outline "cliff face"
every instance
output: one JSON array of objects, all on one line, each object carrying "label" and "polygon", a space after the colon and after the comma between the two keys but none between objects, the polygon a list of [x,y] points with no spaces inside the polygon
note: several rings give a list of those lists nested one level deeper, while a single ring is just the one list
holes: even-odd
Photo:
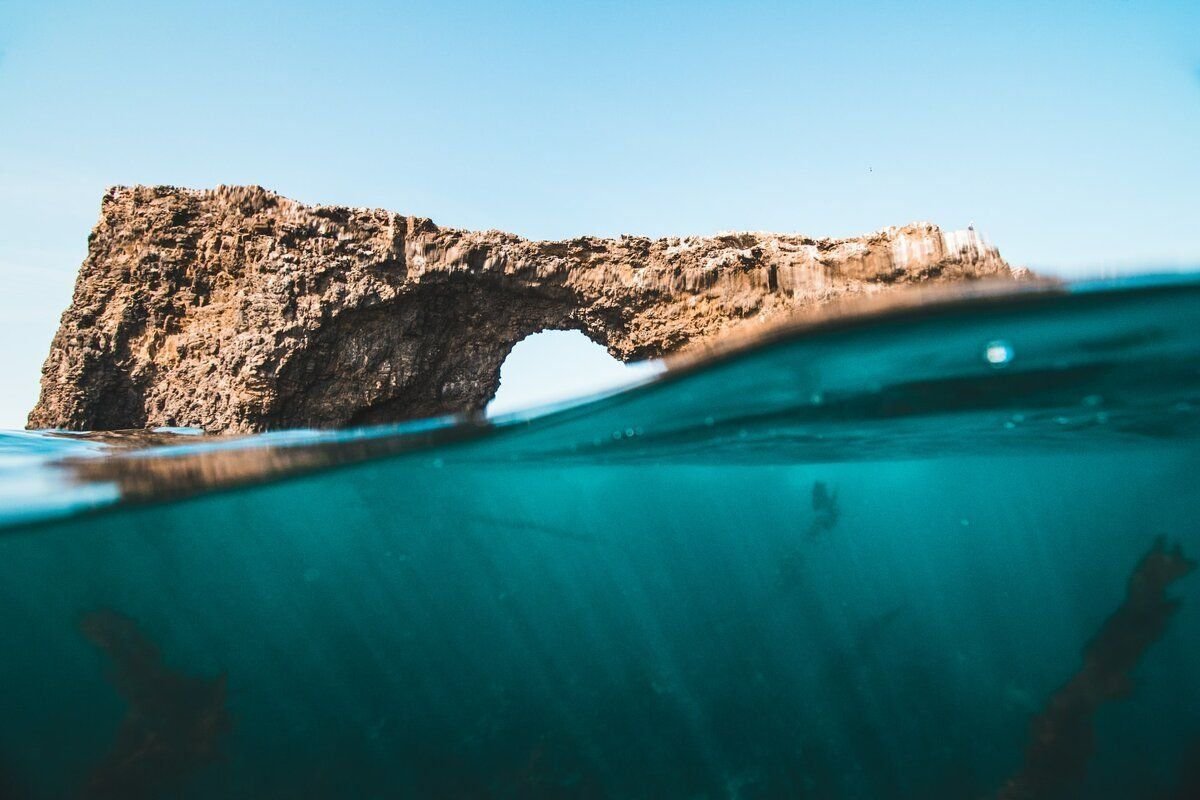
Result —
[{"label": "cliff face", "polygon": [[761,232],[658,239],[630,236],[539,243],[497,231],[477,232],[441,228],[426,219],[377,210],[303,205],[257,187],[220,188],[213,191],[136,187],[108,191],[80,275],[43,370],[41,396],[27,423],[33,428],[110,429],[155,426],[197,426],[213,432],[363,424],[482,409],[498,387],[500,365],[518,340],[543,329],[580,329],[623,361],[663,355],[749,318],[763,319],[845,294],[873,292],[914,282],[1019,276],[972,231],[947,232],[923,222],[850,239],[813,239]]}]

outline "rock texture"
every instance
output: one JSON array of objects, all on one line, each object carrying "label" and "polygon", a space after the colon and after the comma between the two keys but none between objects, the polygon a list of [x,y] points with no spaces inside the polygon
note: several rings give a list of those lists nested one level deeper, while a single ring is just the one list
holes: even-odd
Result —
[{"label": "rock texture", "polygon": [[849,239],[813,239],[799,235],[740,233],[656,239],[634,236],[539,242],[496,231],[478,232],[442,228],[427,219],[378,210],[304,205],[258,187],[222,187],[208,192],[167,187],[119,187],[107,192],[75,289],[43,370],[41,397],[28,420],[31,428],[114,429],[154,426],[197,426],[213,432],[245,432],[287,427],[356,425],[482,409],[498,387],[500,366],[516,341],[544,329],[579,329],[623,361],[661,356],[746,320],[760,320],[847,294],[875,292],[912,282],[1021,277],[973,231],[947,232],[923,222]]}]

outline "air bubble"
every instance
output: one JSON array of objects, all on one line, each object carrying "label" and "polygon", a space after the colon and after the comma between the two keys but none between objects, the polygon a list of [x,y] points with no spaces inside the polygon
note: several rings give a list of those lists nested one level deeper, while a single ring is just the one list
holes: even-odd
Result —
[{"label": "air bubble", "polygon": [[1012,359],[1014,354],[1011,346],[1008,342],[1001,340],[994,340],[986,346],[984,355],[987,362],[995,367],[1002,367],[1008,364]]}]

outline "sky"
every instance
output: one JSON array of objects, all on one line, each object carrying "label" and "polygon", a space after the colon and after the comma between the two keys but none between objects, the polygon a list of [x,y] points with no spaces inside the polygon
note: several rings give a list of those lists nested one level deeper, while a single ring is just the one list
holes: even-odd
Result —
[{"label": "sky", "polygon": [[[106,186],[117,184],[259,184],[305,202],[382,207],[456,227],[502,229],[537,238],[620,234],[704,234],[737,228],[849,236],[922,219],[953,229],[974,223],[1012,263],[1067,277],[1187,268],[1200,264],[1200,2],[1115,1],[1034,3],[583,2],[579,3],[211,2],[0,2],[0,428],[19,428],[36,398],[39,371],[80,263]],[[536,362],[525,383],[534,388],[554,375],[550,355]]]},{"label": "sky", "polygon": [[663,370],[660,362],[650,361],[625,365],[610,355],[604,347],[590,340],[580,331],[553,330],[532,335],[518,342],[502,365],[500,387],[487,409],[488,415],[498,415],[529,408],[546,406],[579,396],[590,396],[639,382]]}]

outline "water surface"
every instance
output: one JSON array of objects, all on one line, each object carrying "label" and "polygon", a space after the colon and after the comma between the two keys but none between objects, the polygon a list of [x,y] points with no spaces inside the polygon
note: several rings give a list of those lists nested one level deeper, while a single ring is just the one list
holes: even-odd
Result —
[{"label": "water surface", "polygon": [[992,298],[780,333],[619,394],[545,414],[489,422],[446,419],[343,432],[292,431],[231,440],[160,433],[158,441],[11,432],[0,441],[0,614],[8,641],[0,668],[0,788],[17,797],[1014,797],[1192,797],[1200,738],[1200,577],[1185,566],[1200,553],[1200,281],[1187,277]]}]

